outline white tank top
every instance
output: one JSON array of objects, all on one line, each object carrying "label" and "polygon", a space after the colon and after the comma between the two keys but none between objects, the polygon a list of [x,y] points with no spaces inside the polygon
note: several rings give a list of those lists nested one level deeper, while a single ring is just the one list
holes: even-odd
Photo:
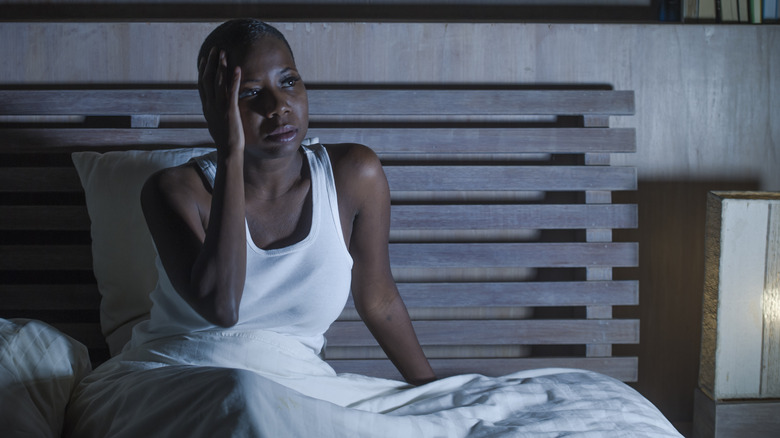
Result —
[{"label": "white tank top", "polygon": [[[157,286],[150,296],[153,303],[150,319],[137,325],[134,329],[131,346],[136,346],[154,339],[200,331],[236,331],[267,330],[294,337],[319,354],[324,344],[324,333],[341,312],[350,293],[352,260],[344,240],[340,220],[334,179],[328,154],[322,144],[308,144],[303,149],[310,169],[312,198],[312,224],[308,235],[299,242],[283,248],[264,250],[255,245],[247,224],[247,276],[239,311],[239,319],[236,325],[227,329],[211,324],[201,316],[175,291],[158,258],[157,263],[159,278]],[[216,152],[194,159],[212,187],[216,170]]]}]

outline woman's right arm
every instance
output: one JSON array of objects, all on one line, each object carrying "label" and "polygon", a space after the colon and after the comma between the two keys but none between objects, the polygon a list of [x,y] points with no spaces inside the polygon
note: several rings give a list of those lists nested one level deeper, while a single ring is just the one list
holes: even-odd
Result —
[{"label": "woman's right arm", "polygon": [[206,117],[218,148],[217,170],[213,189],[210,196],[193,166],[186,166],[164,170],[152,176],[144,186],[141,200],[145,217],[163,265],[175,289],[200,315],[213,324],[225,327],[234,325],[238,320],[246,270],[246,242],[243,164],[243,130],[238,109],[238,89],[240,82],[240,69],[236,69],[228,82],[225,54],[212,50],[207,60],[202,60],[199,70],[199,87]]}]

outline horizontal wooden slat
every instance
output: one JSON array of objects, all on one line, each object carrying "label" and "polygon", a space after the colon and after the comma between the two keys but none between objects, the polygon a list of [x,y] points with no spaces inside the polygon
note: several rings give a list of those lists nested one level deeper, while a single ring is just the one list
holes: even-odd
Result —
[{"label": "horizontal wooden slat", "polygon": [[[598,343],[621,344],[637,343],[639,339],[639,320],[622,319],[620,320],[516,320],[414,321],[413,326],[422,345],[490,345],[513,344],[527,345],[548,344],[581,344]],[[336,321],[326,333],[329,345],[336,346],[373,346],[377,343],[362,321]]]},{"label": "horizontal wooden slat", "polygon": [[77,173],[74,167],[0,167],[0,192],[6,193],[19,192],[51,192],[55,193],[70,192],[80,192],[83,190]]},{"label": "horizontal wooden slat", "polygon": [[92,269],[92,258],[90,245],[85,244],[81,245],[0,245],[0,270],[82,270],[87,271]]},{"label": "horizontal wooden slat", "polygon": [[[453,307],[562,306],[613,305],[638,305],[638,281],[582,281],[580,282],[517,282],[495,283],[399,283],[398,288],[407,307]],[[355,307],[350,297],[347,307]]]},{"label": "horizontal wooden slat", "polygon": [[[457,127],[453,128],[311,128],[307,134],[311,137],[318,137],[322,143],[361,143],[369,146],[380,154],[393,154],[454,153],[465,154],[488,153],[499,154],[544,152],[549,153],[621,153],[634,152],[636,148],[636,136],[633,128],[492,128]],[[186,147],[193,145],[211,144],[213,140],[205,128],[179,128],[131,129],[111,128],[109,136],[107,129],[89,128],[14,128],[0,131],[4,151],[30,151],[55,148],[138,148],[144,145],[153,145]]]},{"label": "horizontal wooden slat", "polygon": [[0,115],[86,115],[103,116],[142,115],[153,114],[157,115],[176,114],[203,114],[197,90],[183,89],[181,90],[0,90],[0,100],[3,104],[0,108]]},{"label": "horizontal wooden slat", "polygon": [[619,205],[614,205],[398,205],[392,207],[391,228],[396,229],[431,230],[456,229],[516,229],[531,228],[554,229],[615,228],[633,228],[637,226],[637,205]]},{"label": "horizontal wooden slat", "polygon": [[[442,191],[465,190],[490,191],[535,190],[560,191],[581,190],[635,190],[637,182],[635,168],[631,167],[542,166],[384,166],[392,190],[409,191],[419,191],[438,190]],[[30,168],[0,168],[0,192],[26,192],[47,191],[56,192],[81,191],[81,185],[74,168],[28,167]]]},{"label": "horizontal wooden slat", "polygon": [[596,266],[631,267],[638,263],[637,244],[632,242],[624,243],[502,243],[498,244],[464,243],[453,244],[441,243],[415,244],[390,244],[391,266],[399,268],[440,268],[463,267],[475,268],[482,267],[488,268],[513,267],[547,267],[566,268]]},{"label": "horizontal wooden slat", "polygon": [[[532,357],[533,346],[505,344],[503,345],[464,345],[450,346],[428,345],[422,347],[426,357],[430,359],[469,358],[473,359],[480,358],[509,358]],[[324,357],[331,360],[346,359],[352,360],[365,359],[388,359],[386,354],[379,345],[372,347],[341,347],[327,346],[324,352]]]},{"label": "horizontal wooden slat", "polygon": [[[637,224],[637,206],[627,204],[617,205],[396,205],[392,207],[391,228],[398,230],[497,229],[521,229],[525,228],[564,229],[609,228],[635,228]],[[84,205],[70,206],[48,206],[23,205],[19,206],[0,206],[0,230],[88,230],[90,224],[87,210]]]},{"label": "horizontal wooden slat", "polygon": [[213,141],[204,124],[204,128],[153,128],[149,129],[139,128],[79,128],[75,126],[71,128],[13,128],[0,130],[0,138],[4,143],[2,150],[12,152],[28,152],[49,151],[55,148],[78,150],[136,149],[186,147],[205,145],[212,145]]},{"label": "horizontal wooden slat", "polygon": [[0,309],[5,310],[67,310],[98,309],[100,302],[100,296],[96,284],[56,284],[12,285],[0,285]]},{"label": "horizontal wooden slat", "polygon": [[391,190],[410,191],[418,190],[423,191],[433,190],[448,191],[456,190],[497,191],[530,190],[561,191],[592,190],[635,190],[637,184],[636,169],[632,167],[543,166],[384,166]]},{"label": "horizontal wooden slat", "polygon": [[[391,265],[395,268],[448,268],[457,267],[480,268],[552,267],[563,268],[597,266],[628,267],[636,266],[638,261],[637,244],[632,242],[621,243],[555,243],[449,244],[444,243],[408,244],[390,244]],[[0,269],[9,270],[90,270],[92,266],[90,245],[0,245]]]},{"label": "horizontal wooden slat", "polygon": [[[634,113],[634,91],[592,90],[421,90],[400,90],[380,89],[354,90],[317,89],[315,84],[308,90],[310,114],[315,115],[363,115],[367,114],[404,115],[476,115],[629,115]],[[0,115],[134,115],[201,114],[202,110],[197,90],[0,90]]]},{"label": "horizontal wooden slat", "polygon": [[[609,358],[512,358],[490,359],[431,359],[430,362],[438,377],[442,378],[457,375],[474,373],[497,377],[507,375],[514,372],[542,368],[575,368],[598,372],[626,382],[637,382],[637,365],[638,361],[636,357],[611,357]],[[327,360],[338,373],[353,373],[393,379],[401,379],[399,372],[389,360]]]},{"label": "horizontal wooden slat", "polygon": [[309,100],[311,114],[402,114],[419,115],[437,114],[548,115],[579,115],[586,114],[629,115],[634,113],[633,91],[591,90],[311,90]]},{"label": "horizontal wooden slat", "polygon": [[310,129],[309,134],[317,137],[324,143],[360,143],[370,146],[379,154],[421,154],[425,153],[464,154],[487,153],[495,154],[508,153],[573,153],[602,152],[606,153],[635,152],[636,142],[634,128],[612,128],[608,129],[590,128],[485,128],[466,127],[446,128],[425,128],[416,129],[390,128],[350,129],[322,128]]},{"label": "horizontal wooden slat", "polygon": [[16,205],[12,206],[0,206],[0,230],[70,230],[74,231],[90,229],[90,221],[86,206],[82,205],[55,206],[47,205]]}]

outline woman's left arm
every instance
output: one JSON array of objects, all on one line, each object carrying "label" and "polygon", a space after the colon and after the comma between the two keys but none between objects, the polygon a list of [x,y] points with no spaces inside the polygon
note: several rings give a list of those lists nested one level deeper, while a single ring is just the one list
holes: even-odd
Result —
[{"label": "woman's left arm", "polygon": [[357,311],[379,344],[407,382],[418,385],[435,380],[436,376],[423,352],[413,328],[408,312],[399,294],[390,269],[388,246],[390,219],[390,194],[387,180],[379,160],[371,150],[363,146],[355,145],[350,147],[339,160],[340,176],[346,176],[339,185],[348,192],[354,214],[348,239],[350,252],[353,259],[352,282],[352,294]]}]

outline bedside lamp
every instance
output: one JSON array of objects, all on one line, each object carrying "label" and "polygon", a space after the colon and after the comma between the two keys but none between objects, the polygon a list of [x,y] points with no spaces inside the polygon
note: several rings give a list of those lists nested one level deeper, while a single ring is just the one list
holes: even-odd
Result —
[{"label": "bedside lamp", "polygon": [[695,395],[694,437],[716,437],[737,436],[743,437],[776,436],[780,430],[780,193],[756,192],[713,192],[708,195],[705,243],[705,281],[703,303],[702,336],[699,387]]}]

